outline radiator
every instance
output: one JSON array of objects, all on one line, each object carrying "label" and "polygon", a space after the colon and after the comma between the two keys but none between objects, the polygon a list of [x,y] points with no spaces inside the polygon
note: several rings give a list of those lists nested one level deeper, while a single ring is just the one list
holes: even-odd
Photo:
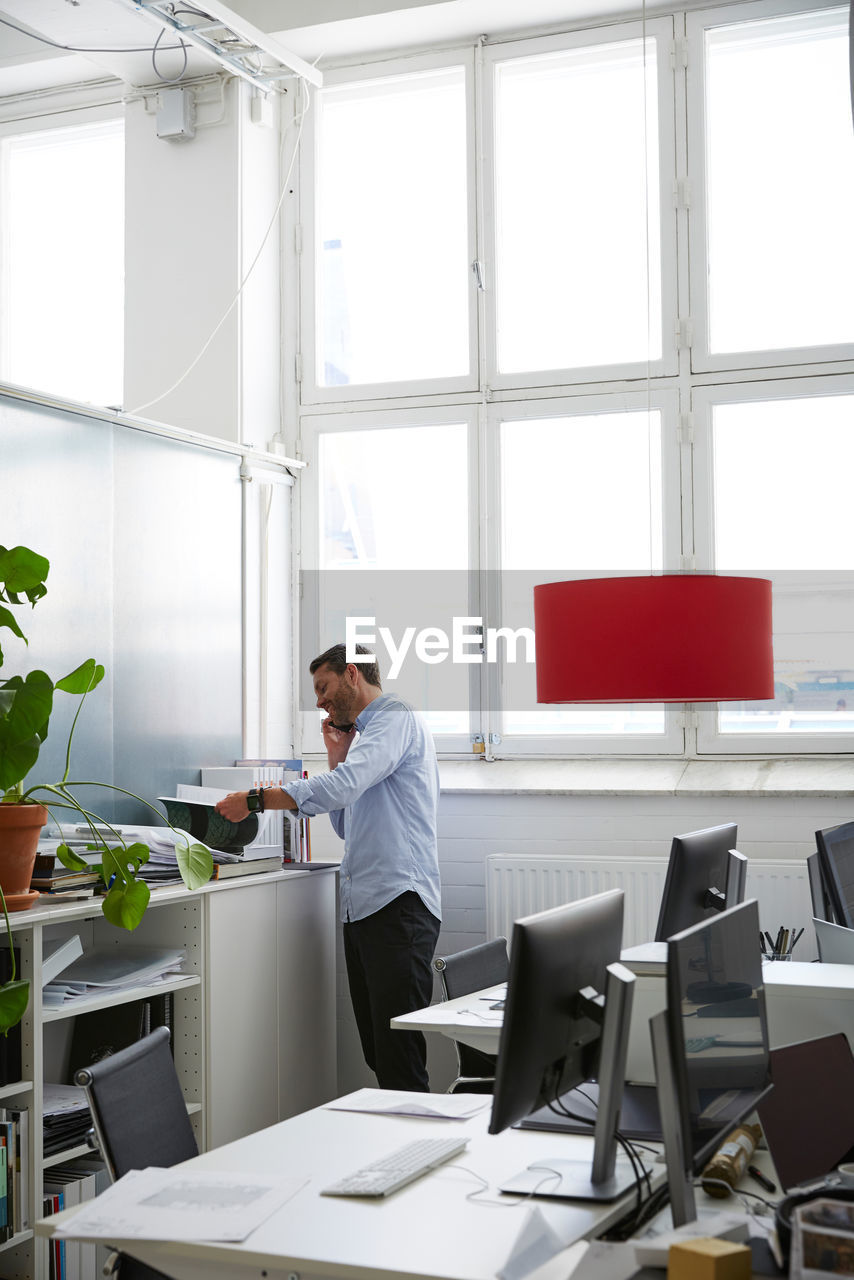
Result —
[{"label": "radiator", "polygon": [[[667,864],[667,858],[606,858],[586,859],[556,855],[542,856],[520,856],[499,854],[486,857],[486,923],[488,940],[502,935],[511,939],[513,920],[612,888],[625,890],[623,946],[629,947],[654,938]],[[806,864],[798,861],[750,860],[747,869],[746,896],[758,898],[761,925],[774,937],[780,926],[806,928],[797,946],[796,959],[809,962],[817,957]]]}]

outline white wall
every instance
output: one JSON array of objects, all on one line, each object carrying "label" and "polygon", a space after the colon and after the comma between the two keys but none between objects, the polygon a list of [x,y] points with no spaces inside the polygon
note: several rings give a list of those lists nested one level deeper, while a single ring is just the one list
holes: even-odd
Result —
[{"label": "white wall", "polygon": [[126,104],[126,156],[125,409],[156,421],[265,448],[279,429],[280,344],[279,325],[279,229],[275,225],[245,289],[198,363],[175,390],[163,396],[197,357],[226,312],[258,250],[277,203],[279,192],[278,130],[250,120],[250,88],[234,79],[224,86],[219,78],[196,88],[196,136],[180,141],[158,138],[156,126],[157,94],[134,98]]}]

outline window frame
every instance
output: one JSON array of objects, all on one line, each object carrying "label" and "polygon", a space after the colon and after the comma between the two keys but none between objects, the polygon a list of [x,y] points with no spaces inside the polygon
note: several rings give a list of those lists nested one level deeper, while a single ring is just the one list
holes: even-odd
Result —
[{"label": "window frame", "polygon": [[[694,456],[694,512],[695,544],[699,566],[714,571],[714,469],[712,416],[715,405],[776,400],[809,399],[842,394],[851,395],[854,410],[854,373],[819,377],[717,383],[695,388],[693,399],[696,429]],[[827,753],[850,753],[854,747],[854,733],[823,734],[810,732],[792,733],[722,733],[717,727],[717,704],[698,707],[697,730],[697,749],[701,754],[758,755],[766,756]],[[774,569],[764,573],[760,565],[753,572],[773,579]],[[797,571],[786,570],[786,574],[793,579]],[[810,575],[804,570],[802,580],[807,581]]]},{"label": "window frame", "polygon": [[[397,408],[361,409],[352,412],[316,415],[303,419],[303,437],[308,465],[299,486],[297,519],[300,535],[302,567],[319,568],[320,471],[319,462],[319,443],[322,435],[375,430],[425,427],[460,423],[466,427],[468,472],[468,557],[470,570],[476,559],[480,533],[477,516],[480,485],[477,442],[478,428],[478,411],[476,406],[455,405],[405,406]],[[437,749],[446,755],[472,755],[473,743],[483,740],[483,729],[479,706],[480,667],[472,665],[469,675],[468,730],[462,733],[434,735]],[[302,750],[313,755],[323,750],[316,710],[301,710],[297,693],[296,718],[300,723]],[[299,653],[297,670],[302,670],[316,655]],[[479,600],[471,599],[473,613],[481,606]],[[473,591],[477,591],[477,575],[473,574]],[[297,635],[296,646],[299,651],[300,639]]]},{"label": "window frame", "polygon": [[[325,387],[317,383],[317,220],[319,212],[316,190],[318,170],[318,91],[313,91],[312,109],[306,117],[303,141],[300,151],[299,275],[300,279],[300,346],[297,377],[302,405],[335,405],[431,394],[457,394],[476,391],[478,383],[477,283],[474,271],[469,269],[468,290],[468,373],[430,379]],[[465,81],[467,174],[471,180],[475,143],[474,51],[471,47],[440,53],[431,53],[352,67],[325,70],[324,83],[327,88],[348,84],[359,84],[393,77],[462,67]],[[477,259],[476,190],[470,179],[467,188],[467,255],[470,265]]]},{"label": "window frame", "polygon": [[[472,63],[467,88],[470,199],[476,201],[472,256],[485,263],[486,290],[477,293],[471,312],[472,376],[461,386],[419,383],[319,389],[313,386],[313,249],[310,232],[312,159],[303,162],[303,222],[305,226],[300,319],[308,375],[298,389],[299,434],[310,440],[325,430],[378,426],[388,413],[391,425],[435,421],[439,412],[470,423],[470,543],[475,571],[500,569],[500,473],[496,422],[514,416],[535,418],[583,414],[591,406],[666,405],[662,418],[664,570],[713,569],[709,405],[728,398],[767,400],[773,391],[780,396],[828,394],[854,383],[854,342],[836,347],[730,354],[708,359],[706,321],[705,174],[703,32],[711,27],[841,7],[818,0],[750,0],[745,3],[693,11],[680,8],[645,22],[581,23],[559,34],[486,39],[469,46],[426,53],[326,72],[329,83],[374,79],[412,69]],[[494,165],[490,150],[494,124],[494,67],[513,56],[624,40],[645,30],[657,40],[661,174],[662,361],[498,376],[496,367],[495,312],[490,292],[490,262],[494,260]],[[665,735],[533,736],[501,737],[501,676],[484,663],[471,685],[471,736],[448,741],[437,736],[437,748],[444,754],[483,755],[488,758],[660,757],[683,759],[725,755],[736,757],[851,753],[852,736],[717,734],[717,706],[668,705]],[[299,497],[308,512],[316,481],[309,466]],[[308,526],[303,515],[302,565],[316,566],[316,550],[305,539]],[[494,600],[487,599],[480,611],[486,625],[501,625]]]},{"label": "window frame", "polygon": [[484,245],[487,293],[492,290],[496,272],[495,131],[495,85],[497,66],[503,62],[589,46],[623,43],[645,37],[655,41],[657,53],[659,148],[659,187],[661,275],[661,332],[662,354],[661,359],[516,373],[500,373],[498,368],[496,307],[492,304],[485,329],[484,346],[487,384],[496,391],[518,391],[525,388],[554,387],[676,374],[679,370],[676,340],[678,308],[676,250],[676,112],[672,60],[674,17],[667,16],[571,31],[557,36],[523,39],[487,47],[484,51],[483,100],[483,223],[480,237]]},{"label": "window frame", "polygon": [[[682,464],[679,425],[679,399],[677,389],[660,387],[646,391],[604,391],[598,394],[547,399],[514,399],[491,403],[487,415],[488,444],[486,460],[491,513],[485,559],[489,566],[501,569],[501,483],[500,428],[502,423],[554,417],[561,418],[591,417],[601,414],[658,410],[661,415],[662,540],[662,569],[677,569],[681,563],[682,517],[678,480]],[[488,719],[487,732],[494,755],[516,757],[677,754],[685,749],[683,705],[665,705],[665,728],[663,734],[541,735],[504,735],[502,721],[503,663],[484,669],[486,680],[484,709]],[[485,617],[486,625],[501,626],[500,601],[488,601]],[[560,570],[546,569],[535,571],[545,581],[560,580]]]},{"label": "window frame", "polygon": [[823,3],[819,0],[752,0],[752,2],[686,12],[687,63],[687,121],[691,195],[688,213],[691,249],[688,264],[690,281],[692,341],[691,362],[694,373],[726,373],[737,369],[750,370],[772,369],[779,375],[796,365],[823,367],[831,363],[854,360],[854,342],[762,350],[714,353],[710,351],[708,282],[709,272],[707,203],[708,183],[706,112],[706,71],[704,57],[705,33],[713,28],[842,8],[839,4]]}]

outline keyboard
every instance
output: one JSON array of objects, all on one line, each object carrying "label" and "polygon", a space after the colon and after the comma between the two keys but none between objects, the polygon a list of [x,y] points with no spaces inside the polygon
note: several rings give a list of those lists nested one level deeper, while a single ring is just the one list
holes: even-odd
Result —
[{"label": "keyboard", "polygon": [[467,1147],[468,1140],[463,1138],[417,1140],[400,1148],[384,1158],[371,1163],[322,1190],[322,1195],[385,1197],[460,1153]]}]

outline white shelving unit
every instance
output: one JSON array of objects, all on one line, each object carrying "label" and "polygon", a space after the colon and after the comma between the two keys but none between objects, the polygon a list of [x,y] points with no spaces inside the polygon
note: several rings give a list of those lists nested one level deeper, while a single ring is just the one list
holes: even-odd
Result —
[{"label": "white shelving unit", "polygon": [[[31,984],[29,1005],[22,1024],[22,1080],[0,1088],[0,1105],[26,1106],[30,1112],[28,1163],[31,1212],[39,1217],[45,1169],[91,1153],[85,1144],[44,1157],[42,1111],[44,1082],[67,1083],[73,1019],[80,1013],[174,992],[174,1061],[200,1150],[217,1146],[323,1102],[335,1095],[335,976],[336,888],[334,872],[319,868],[236,878],[190,893],[181,886],[154,890],[144,920],[132,934],[115,928],[102,917],[100,899],[64,903],[51,901],[10,917],[23,975]],[[97,945],[182,947],[187,955],[183,972],[168,981],[123,991],[120,996],[90,998],[59,1008],[44,1009],[41,997],[42,958],[47,945],[64,939],[78,932],[86,951]],[[47,1280],[47,1249],[28,1229],[0,1246],[0,1275],[6,1280]]]}]

